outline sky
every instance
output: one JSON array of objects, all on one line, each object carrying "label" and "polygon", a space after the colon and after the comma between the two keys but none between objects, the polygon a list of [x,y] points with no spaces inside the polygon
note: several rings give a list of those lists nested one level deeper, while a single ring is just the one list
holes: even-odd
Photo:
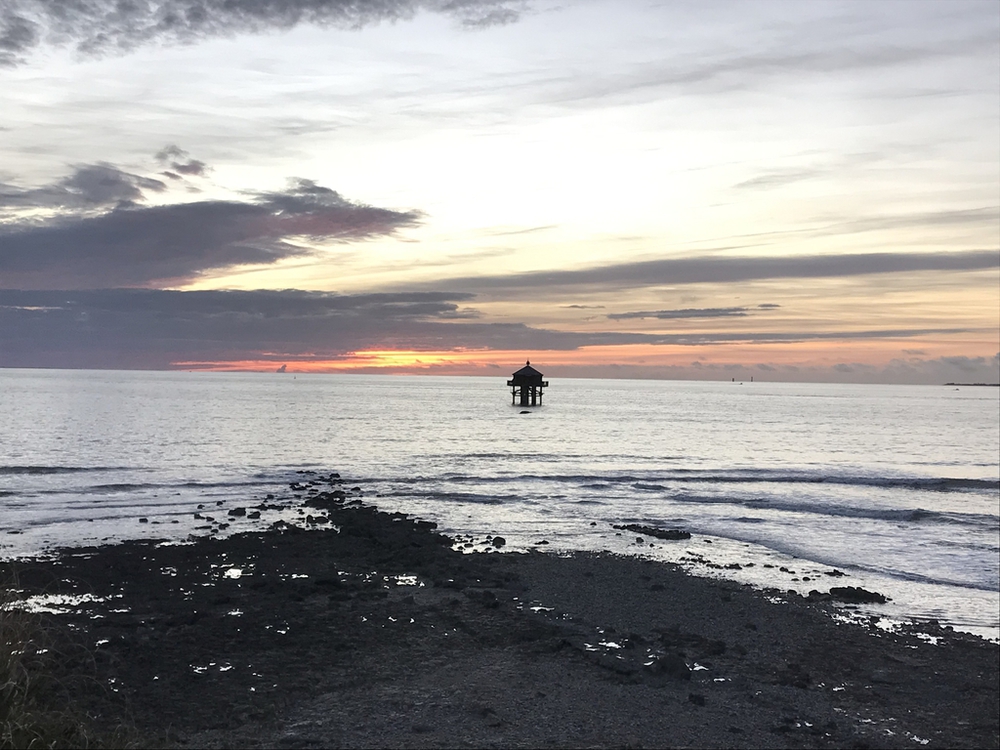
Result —
[{"label": "sky", "polygon": [[907,383],[1000,382],[1000,4],[993,0],[672,0],[61,0],[0,0],[0,367],[232,370],[507,375],[528,359],[548,376]]}]

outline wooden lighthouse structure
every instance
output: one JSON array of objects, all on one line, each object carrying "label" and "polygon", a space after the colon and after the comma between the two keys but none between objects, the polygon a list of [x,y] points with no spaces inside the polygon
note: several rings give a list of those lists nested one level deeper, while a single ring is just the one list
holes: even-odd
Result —
[{"label": "wooden lighthouse structure", "polygon": [[512,405],[529,406],[540,406],[542,402],[543,388],[548,387],[549,383],[543,379],[543,374],[530,366],[530,361],[527,361],[525,366],[514,373],[511,379],[507,381],[507,385],[511,387]]}]

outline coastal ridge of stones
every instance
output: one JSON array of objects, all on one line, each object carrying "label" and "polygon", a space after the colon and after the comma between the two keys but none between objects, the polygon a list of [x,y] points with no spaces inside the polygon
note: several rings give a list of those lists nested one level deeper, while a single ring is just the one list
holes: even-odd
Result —
[{"label": "coastal ridge of stones", "polygon": [[[376,507],[364,504],[362,487],[356,485],[345,489],[345,481],[338,472],[323,473],[310,470],[299,470],[302,479],[289,483],[292,498],[278,498],[268,493],[263,501],[255,505],[233,507],[226,511],[226,520],[222,521],[202,512],[206,506],[200,503],[194,517],[207,523],[194,529],[216,534],[227,529],[236,519],[260,520],[263,513],[276,511],[294,515],[271,522],[265,529],[270,532],[294,531],[325,528],[338,532],[342,529],[330,519],[336,511]],[[814,588],[804,598],[812,603],[831,602],[849,605],[882,604],[890,600],[885,595],[856,586],[833,586],[826,593]],[[687,530],[636,524],[611,524],[616,531],[637,533],[637,543],[642,544],[647,537],[665,541],[684,541],[693,538]],[[480,551],[485,552],[498,551],[506,546],[506,538],[488,533],[482,540],[469,535],[457,535],[453,538],[445,537],[455,549],[466,552]],[[754,563],[714,563],[698,554],[691,560],[709,568],[724,570],[740,570],[747,567],[753,567]],[[433,522],[411,519],[416,528],[427,531],[434,531],[438,526]],[[839,570],[822,571],[825,576],[838,578],[848,575]],[[785,595],[797,597],[802,596],[790,588]],[[402,520],[407,514],[391,514]],[[533,546],[546,545],[548,541],[540,541]],[[781,568],[781,572],[794,573],[791,569]]]}]

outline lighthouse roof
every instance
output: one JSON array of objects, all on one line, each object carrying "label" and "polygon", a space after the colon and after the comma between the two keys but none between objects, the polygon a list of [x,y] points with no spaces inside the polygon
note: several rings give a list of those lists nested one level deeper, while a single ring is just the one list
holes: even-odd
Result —
[{"label": "lighthouse roof", "polygon": [[540,383],[543,379],[544,375],[534,368],[530,366],[530,361],[528,361],[525,366],[513,373],[512,379],[516,384],[526,383],[530,384],[535,382]]}]

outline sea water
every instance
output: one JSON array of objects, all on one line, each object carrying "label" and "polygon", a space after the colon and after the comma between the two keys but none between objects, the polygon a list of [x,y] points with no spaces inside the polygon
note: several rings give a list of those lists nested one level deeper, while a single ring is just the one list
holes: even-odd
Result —
[{"label": "sea water", "polygon": [[[603,550],[680,562],[695,572],[805,593],[838,585],[861,586],[891,596],[891,603],[862,609],[890,619],[933,619],[996,639],[1000,628],[1000,389],[984,387],[862,385],[553,379],[539,408],[512,407],[504,378],[237,373],[0,370],[0,558],[42,554],[47,550],[146,537],[179,540],[207,531],[193,515],[290,495],[289,485],[307,471],[337,471],[380,507],[431,519],[453,535],[503,535],[507,550]],[[624,523],[683,529],[692,533],[691,540],[664,541],[613,528]],[[240,517],[225,533],[255,528],[252,521]]]}]

